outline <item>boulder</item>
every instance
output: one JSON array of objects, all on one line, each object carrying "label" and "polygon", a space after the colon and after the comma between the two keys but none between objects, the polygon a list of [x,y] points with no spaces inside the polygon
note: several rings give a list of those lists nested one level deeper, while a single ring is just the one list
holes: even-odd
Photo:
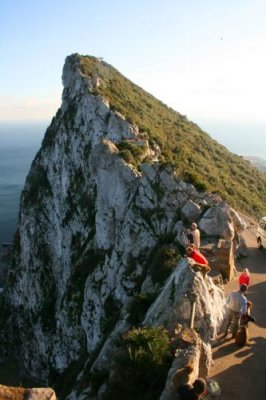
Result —
[{"label": "boulder", "polygon": [[11,387],[0,385],[0,399],[3,400],[56,400],[56,395],[53,389],[49,388],[33,388],[27,389],[20,387]]},{"label": "boulder", "polygon": [[201,212],[201,207],[190,199],[191,200],[188,200],[182,208],[181,211],[181,217],[189,222],[193,222],[198,220],[200,216]]},{"label": "boulder", "polygon": [[199,228],[206,236],[222,238],[228,240],[232,240],[234,237],[234,225],[232,219],[230,215],[229,208],[217,205],[210,208],[206,211],[199,224]]},{"label": "boulder", "polygon": [[240,217],[240,216],[234,209],[230,208],[229,210],[230,216],[232,219],[234,227],[238,232],[241,232],[246,229],[248,225],[244,219]]}]

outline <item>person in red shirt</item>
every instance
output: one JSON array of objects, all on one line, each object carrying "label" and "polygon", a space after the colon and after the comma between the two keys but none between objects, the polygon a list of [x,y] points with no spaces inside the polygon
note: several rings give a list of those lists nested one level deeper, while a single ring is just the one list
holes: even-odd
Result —
[{"label": "person in red shirt", "polygon": [[243,285],[249,286],[250,284],[250,274],[248,269],[246,268],[245,268],[239,277],[238,281],[240,286]]},{"label": "person in red shirt", "polygon": [[197,264],[206,265],[208,265],[208,260],[197,250],[192,246],[188,246],[186,250],[187,254],[188,257],[193,259]]},{"label": "person in red shirt", "polygon": [[211,269],[209,265],[208,260],[197,250],[196,250],[194,245],[192,245],[186,248],[187,257],[191,258],[195,263],[195,268],[200,267],[200,268],[203,273],[203,274],[205,278],[206,273],[208,273]]}]

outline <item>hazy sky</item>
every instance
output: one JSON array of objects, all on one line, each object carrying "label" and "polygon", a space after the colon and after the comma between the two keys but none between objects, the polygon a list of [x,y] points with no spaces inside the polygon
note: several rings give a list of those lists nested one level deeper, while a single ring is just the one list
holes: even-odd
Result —
[{"label": "hazy sky", "polygon": [[50,120],[59,106],[62,89],[61,76],[65,57],[75,52],[102,57],[130,79],[208,131],[213,127],[224,135],[230,135],[234,124],[244,127],[256,123],[264,136],[266,124],[265,104],[266,84],[266,0],[94,0],[46,0],[42,2],[30,0],[0,0],[0,121]]}]

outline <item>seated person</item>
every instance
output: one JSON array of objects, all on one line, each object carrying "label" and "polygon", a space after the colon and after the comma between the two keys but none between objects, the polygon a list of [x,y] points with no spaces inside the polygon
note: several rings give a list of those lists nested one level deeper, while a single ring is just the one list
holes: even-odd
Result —
[{"label": "seated person", "polygon": [[187,256],[193,260],[194,260],[196,265],[201,267],[203,271],[208,272],[209,272],[211,268],[209,266],[208,260],[197,250],[196,250],[195,246],[191,245],[192,246],[188,246],[186,249]]},{"label": "seated person", "polygon": [[206,382],[203,378],[199,378],[194,381],[193,385],[187,384],[186,384],[179,386],[178,390],[177,390],[182,400],[201,400],[203,399],[203,395],[206,394]]},{"label": "seated person", "polygon": [[187,255],[188,257],[193,259],[197,264],[208,265],[208,260],[204,257],[202,253],[201,253],[193,246],[188,246],[186,249]]}]

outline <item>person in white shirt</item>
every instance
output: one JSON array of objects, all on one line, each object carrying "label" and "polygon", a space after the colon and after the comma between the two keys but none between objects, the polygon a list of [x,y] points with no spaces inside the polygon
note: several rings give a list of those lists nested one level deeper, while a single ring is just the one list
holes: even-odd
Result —
[{"label": "person in white shirt", "polygon": [[200,232],[198,228],[196,223],[192,223],[191,228],[191,232],[193,239],[193,243],[195,246],[197,251],[198,249],[199,251],[200,245]]},{"label": "person in white shirt", "polygon": [[229,295],[227,299],[227,314],[224,321],[223,325],[225,333],[224,332],[223,339],[228,335],[229,328],[231,324],[231,333],[234,338],[239,328],[240,320],[242,316],[246,315],[247,311],[247,299],[244,294],[247,289],[247,285],[241,285],[239,291],[232,291]]}]

